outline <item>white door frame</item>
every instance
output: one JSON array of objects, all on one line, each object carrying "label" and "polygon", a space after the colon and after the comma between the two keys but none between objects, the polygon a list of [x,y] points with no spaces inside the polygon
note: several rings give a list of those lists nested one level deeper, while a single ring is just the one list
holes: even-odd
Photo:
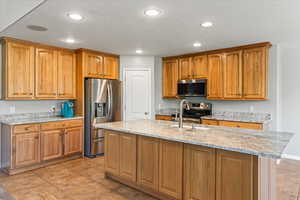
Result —
[{"label": "white door frame", "polygon": [[[152,94],[152,86],[151,81],[152,79],[151,68],[141,67],[137,67],[139,66],[131,67],[129,66],[124,68],[122,78],[124,83],[122,84],[123,86],[123,101],[122,99],[123,105],[123,120],[126,120],[126,72],[129,71],[148,71],[149,73],[149,84],[150,94]],[[151,120],[153,116],[152,109],[152,99],[151,95],[149,100],[150,108],[149,112],[150,116],[150,118]]]}]

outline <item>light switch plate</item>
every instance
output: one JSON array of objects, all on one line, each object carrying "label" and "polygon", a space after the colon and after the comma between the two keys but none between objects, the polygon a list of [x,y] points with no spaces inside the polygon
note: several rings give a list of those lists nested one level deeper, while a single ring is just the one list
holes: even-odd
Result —
[{"label": "light switch plate", "polygon": [[15,113],[15,106],[10,106],[9,108],[9,112],[12,114]]}]

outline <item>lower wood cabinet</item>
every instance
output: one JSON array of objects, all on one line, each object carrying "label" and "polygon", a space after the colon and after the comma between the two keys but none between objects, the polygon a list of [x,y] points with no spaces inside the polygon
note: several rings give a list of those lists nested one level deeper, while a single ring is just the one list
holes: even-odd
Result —
[{"label": "lower wood cabinet", "polygon": [[82,156],[82,120],[68,120],[64,121],[37,124],[15,125],[16,126],[2,125],[1,134],[1,165],[3,171],[9,174],[14,174],[37,168],[51,164],[65,159]]},{"label": "lower wood cabinet", "polygon": [[142,186],[148,188],[149,188],[155,191],[158,191],[159,167],[159,139],[152,138],[150,137],[138,136],[138,156],[137,160],[138,164],[137,177],[137,183]]},{"label": "lower wood cabinet", "polygon": [[113,131],[105,130],[105,164],[106,176],[143,191],[163,200],[177,199],[192,200],[258,200],[258,179],[258,159],[256,156],[195,145],[186,144],[149,137]]},{"label": "lower wood cabinet", "polygon": [[63,156],[63,142],[64,132],[61,130],[50,130],[48,131],[42,131],[41,134],[41,158],[43,161],[48,160],[49,160]]},{"label": "lower wood cabinet", "polygon": [[155,119],[157,120],[161,120],[172,121],[172,116],[168,115],[155,115]]},{"label": "lower wood cabinet", "polygon": [[39,133],[37,132],[34,132],[30,133],[18,134],[13,137],[13,142],[12,163],[12,167],[15,168],[29,165],[39,163],[40,161],[40,142]]},{"label": "lower wood cabinet", "polygon": [[183,158],[183,143],[180,143],[163,140],[160,140],[159,167],[159,192],[166,194],[177,199],[182,199],[182,180]]},{"label": "lower wood cabinet", "polygon": [[256,182],[255,182],[257,174],[254,169],[255,157],[250,155],[233,152],[218,150],[217,155],[216,186],[216,200],[231,200],[235,199],[240,200],[257,200],[254,191],[259,188]]},{"label": "lower wood cabinet", "polygon": [[215,149],[198,146],[192,145],[185,145],[184,152],[184,200],[215,200],[215,191],[216,193],[215,184],[215,180],[216,176],[215,172],[216,168],[216,164]]},{"label": "lower wood cabinet", "polygon": [[263,130],[264,128],[263,124],[259,123],[242,122],[230,121],[221,121],[217,120],[203,119],[202,122],[202,124],[207,125],[223,126],[228,127],[239,128],[248,129],[259,130]]}]

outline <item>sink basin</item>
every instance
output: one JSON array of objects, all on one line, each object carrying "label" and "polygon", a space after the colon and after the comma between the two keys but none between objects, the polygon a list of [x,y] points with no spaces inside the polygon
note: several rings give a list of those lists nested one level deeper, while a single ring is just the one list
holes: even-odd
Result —
[{"label": "sink basin", "polygon": [[[206,127],[194,126],[195,131],[196,130],[207,130],[210,128]],[[190,125],[183,125],[183,128],[188,129],[192,129],[193,127]],[[171,127],[178,128],[179,128],[179,124],[173,124],[175,125],[171,125]]]}]

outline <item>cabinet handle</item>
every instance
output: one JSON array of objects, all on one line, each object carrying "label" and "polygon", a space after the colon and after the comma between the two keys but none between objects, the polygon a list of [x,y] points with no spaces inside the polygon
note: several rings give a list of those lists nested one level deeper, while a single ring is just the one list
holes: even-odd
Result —
[{"label": "cabinet handle", "polygon": [[34,139],[37,139],[35,140],[39,139],[39,136],[35,136]]},{"label": "cabinet handle", "polygon": [[237,125],[237,128],[240,128],[240,125]]}]

